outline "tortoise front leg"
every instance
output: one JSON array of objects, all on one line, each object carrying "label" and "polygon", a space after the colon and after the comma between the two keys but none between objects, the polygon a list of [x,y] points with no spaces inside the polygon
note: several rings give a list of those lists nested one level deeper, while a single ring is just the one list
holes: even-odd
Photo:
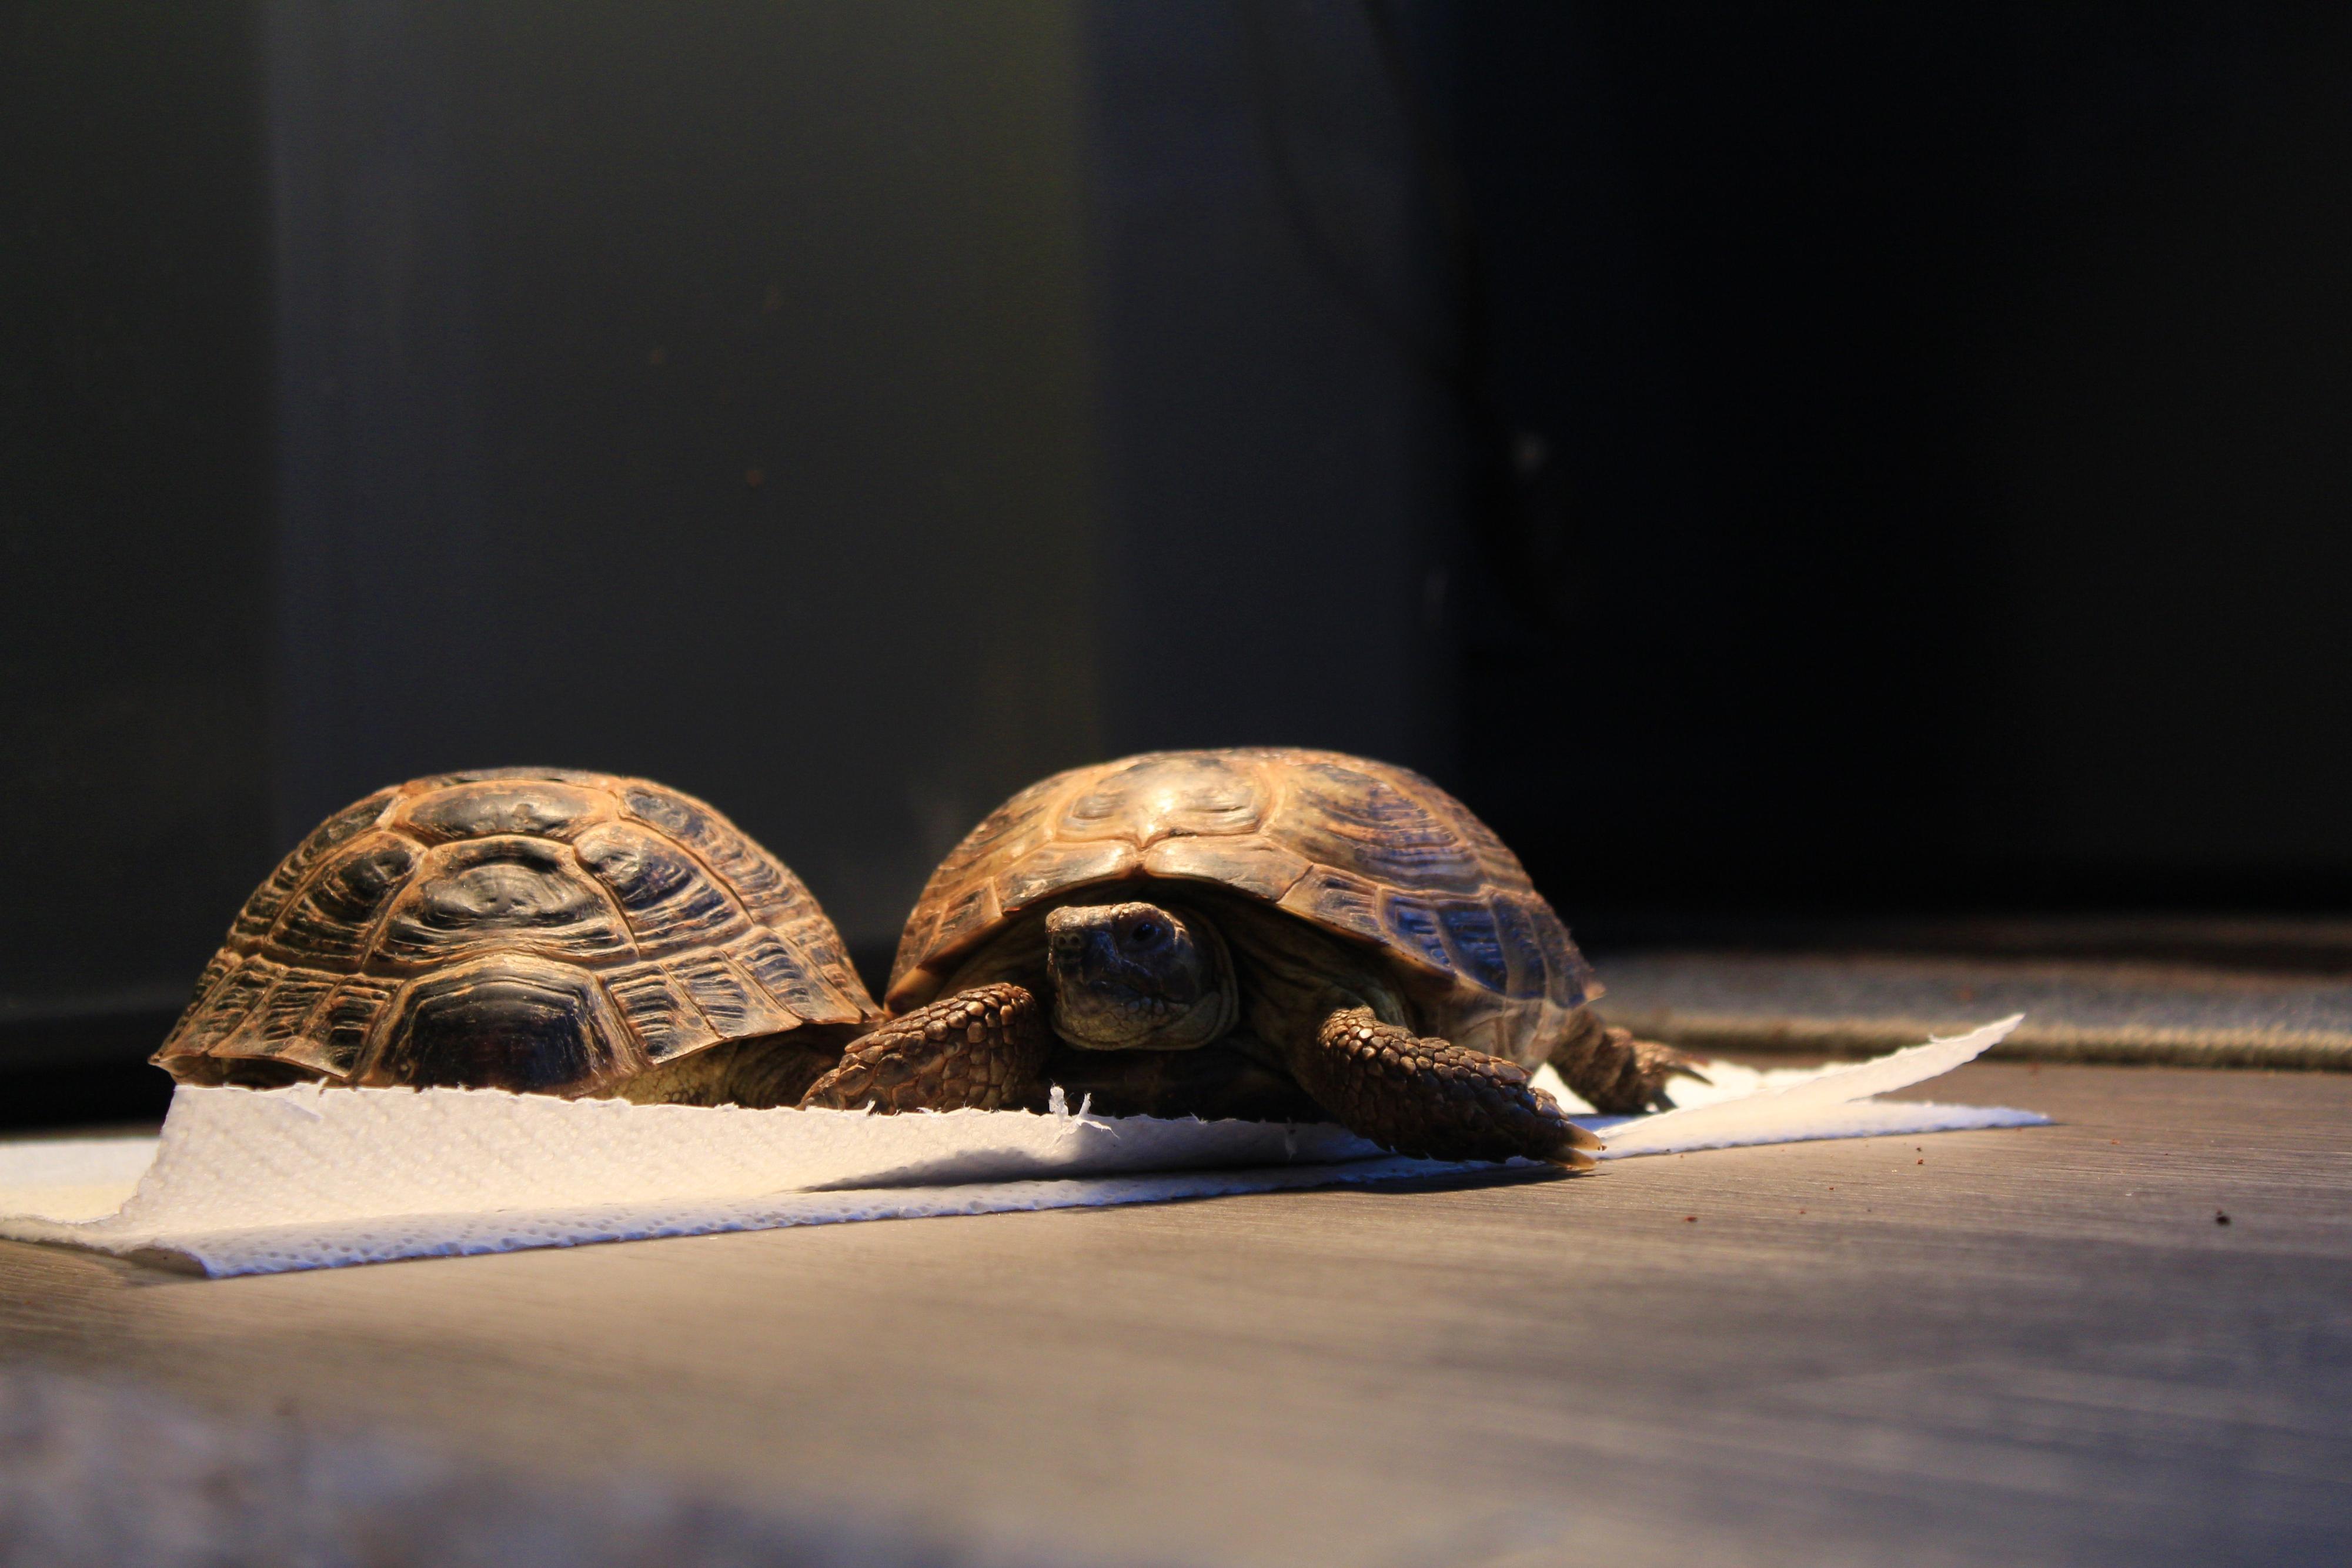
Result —
[{"label": "tortoise front leg", "polygon": [[1031,991],[1010,983],[975,987],[887,1022],[850,1043],[839,1064],[814,1083],[800,1100],[802,1107],[855,1108],[866,1105],[884,1111],[1023,1108],[1043,1095],[1039,1074],[1052,1039]]},{"label": "tortoise front leg", "polygon": [[1675,1108],[1666,1092],[1667,1080],[1678,1074],[1704,1083],[1710,1082],[1697,1070],[1701,1061],[1665,1044],[1636,1039],[1627,1029],[1604,1027],[1588,1008],[1578,1009],[1575,1030],[1549,1052],[1549,1061],[1568,1086],[1602,1113],[1625,1114]]},{"label": "tortoise front leg", "polygon": [[1312,1040],[1293,1049],[1291,1067],[1303,1088],[1349,1130],[1403,1154],[1433,1158],[1500,1160],[1518,1155],[1580,1169],[1591,1167],[1601,1140],[1571,1123],[1549,1094],[1530,1085],[1526,1071],[1507,1061],[1380,1021],[1368,1007],[1332,1009]]}]

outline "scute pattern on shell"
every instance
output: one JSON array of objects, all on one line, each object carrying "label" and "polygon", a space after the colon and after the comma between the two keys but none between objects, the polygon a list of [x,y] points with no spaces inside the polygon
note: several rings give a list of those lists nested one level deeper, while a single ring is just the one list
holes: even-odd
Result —
[{"label": "scute pattern on shell", "polygon": [[1281,908],[1327,931],[1370,945],[1422,982],[1451,985],[1453,1022],[1521,1056],[1564,1029],[1568,1015],[1600,990],[1565,929],[1512,853],[1466,808],[1427,779],[1393,765],[1320,750],[1258,747],[1148,754],[1061,773],[1020,792],[980,824],[940,865],[908,921],[894,963],[887,1001],[898,1012],[930,1000],[960,959],[1003,923],[1039,903],[1091,884],[1155,877],[1211,883]]},{"label": "scute pattern on shell", "polygon": [[250,896],[155,1061],[181,1079],[203,1079],[226,1061],[357,1083],[416,1082],[413,1061],[431,1038],[493,1052],[497,1040],[471,1041],[488,998],[501,1019],[541,1015],[557,1047],[531,1070],[543,1081],[505,1082],[488,1061],[487,1082],[556,1093],[595,1093],[633,1074],[719,1043],[818,1025],[866,1025],[880,1018],[831,924],[793,873],[706,804],[652,782],[571,770],[519,768],[436,776],[376,792],[328,818]]}]

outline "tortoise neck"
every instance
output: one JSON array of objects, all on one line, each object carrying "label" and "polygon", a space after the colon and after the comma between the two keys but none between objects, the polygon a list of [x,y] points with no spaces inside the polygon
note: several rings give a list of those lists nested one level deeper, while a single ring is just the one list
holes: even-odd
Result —
[{"label": "tortoise neck", "polygon": [[1369,1007],[1380,1021],[1418,1028],[1412,1008],[1378,955],[1325,934],[1280,911],[1235,900],[1225,915],[1223,928],[1234,956],[1242,1003],[1242,1027],[1268,1041],[1288,1041],[1317,1030],[1333,1009]]}]

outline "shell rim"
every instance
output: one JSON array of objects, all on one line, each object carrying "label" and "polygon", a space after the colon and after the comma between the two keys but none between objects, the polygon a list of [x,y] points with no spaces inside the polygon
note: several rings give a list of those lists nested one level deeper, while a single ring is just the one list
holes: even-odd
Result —
[{"label": "shell rim", "polygon": [[[1013,908],[999,907],[996,915],[950,945],[933,947],[916,959],[895,959],[880,1001],[894,1015],[936,998],[956,965],[1042,904],[1087,889],[1153,883],[1208,886],[1380,956],[1389,967],[1421,983],[1442,982],[1454,991],[1494,1006],[1533,1012],[1563,1005],[1549,994],[1518,997],[1490,989],[1455,966],[1434,964],[1391,936],[1375,936],[1309,917],[1223,878],[1147,870],[1139,862],[1132,869],[1111,876],[1087,878],[1053,886]],[[1420,794],[1421,788],[1433,792],[1458,813],[1483,827],[1471,810],[1433,781],[1401,765],[1318,747],[1238,747],[1153,750],[1061,770],[1015,792],[972,828],[956,849],[1016,800],[1032,794],[1058,798],[1083,778],[1100,778],[1143,763],[1196,757],[1238,757],[1260,763],[1326,762],[1403,778],[1416,804],[1442,818]],[[1605,992],[1562,920],[1520,866],[1528,894],[1560,930],[1581,973],[1576,1007],[1587,1006]],[[935,871],[901,932],[901,946],[916,915],[936,904],[943,894]],[[1179,832],[1169,838],[1218,839],[1227,836]],[[1310,859],[1299,880],[1326,863]],[[1517,858],[1496,841],[1516,867]]]},{"label": "shell rim", "polygon": [[[745,1040],[798,1035],[802,1030],[867,1029],[887,1016],[859,974],[837,926],[791,867],[713,804],[684,789],[639,775],[562,768],[509,767],[438,771],[368,790],[327,815],[288,851],[238,905],[227,932],[197,978],[196,988],[148,1061],[171,1072],[173,1061],[278,1062],[286,1053],[219,1051],[254,1016],[285,974],[303,970],[328,975],[337,983],[370,975],[365,956],[349,969],[315,970],[270,955],[271,934],[245,938],[236,927],[249,907],[268,891],[279,871],[331,823],[372,800],[382,801],[373,815],[324,850],[291,883],[282,900],[281,912],[353,842],[387,831],[413,839],[387,821],[439,793],[484,783],[546,783],[595,790],[619,808],[611,820],[638,825],[687,858],[709,883],[722,891],[751,925],[797,954],[806,946],[797,935],[761,918],[738,884],[698,847],[631,809],[626,792],[637,787],[683,802],[785,873],[827,933],[850,986],[845,989],[828,974],[824,984],[858,1015],[853,1019],[813,1018],[749,977],[793,1022],[785,1030],[732,1033],[711,1021],[713,1039],[648,1061],[653,1068]],[[221,984],[256,960],[280,971],[222,1038],[200,1049],[173,1050]],[[523,954],[578,970],[617,1007],[604,978],[615,968],[519,943],[454,962],[477,962],[501,951]],[[446,967],[435,962],[410,973],[383,977],[394,988],[380,1016],[389,1018],[402,991]],[[451,842],[512,838],[571,848],[569,837],[537,831],[503,831]],[[334,994],[331,985],[288,1042],[313,1042],[318,1009]],[[667,963],[721,948],[691,944],[648,964]],[[601,894],[611,896],[593,870],[583,864],[578,871]],[[615,905],[615,916],[635,939],[628,910]],[[649,1044],[627,1023],[629,1039],[641,1052]],[[320,1071],[322,1082],[351,1082],[349,1078]],[[230,959],[227,969],[215,976],[214,966]]]}]

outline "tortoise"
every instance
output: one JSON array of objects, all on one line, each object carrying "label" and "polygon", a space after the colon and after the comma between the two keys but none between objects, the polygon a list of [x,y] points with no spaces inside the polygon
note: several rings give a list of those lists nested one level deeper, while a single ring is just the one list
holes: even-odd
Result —
[{"label": "tortoise", "polygon": [[548,768],[438,774],[378,791],[328,818],[249,897],[197,985],[195,995],[153,1060],[181,1082],[270,1087],[305,1080],[354,1085],[447,1085],[656,1103],[790,1104],[838,1060],[843,1043],[883,1017],[848,962],[841,938],[800,880],[703,801],[645,779]]},{"label": "tortoise", "polygon": [[1601,1024],[1587,1006],[1601,990],[1567,931],[1511,852],[1457,800],[1409,769],[1326,750],[1240,748],[1151,753],[1059,773],[1017,794],[974,829],[936,870],[903,932],[885,998],[892,1020],[853,1044],[803,1103],[901,1109],[1035,1103],[1047,1082],[1090,1092],[1105,1112],[1327,1117],[1399,1152],[1452,1158],[1529,1157],[1581,1168],[1596,1145],[1528,1075],[1547,1060],[1596,1108],[1621,1113],[1669,1105],[1666,1079],[1695,1071],[1692,1058]]}]

